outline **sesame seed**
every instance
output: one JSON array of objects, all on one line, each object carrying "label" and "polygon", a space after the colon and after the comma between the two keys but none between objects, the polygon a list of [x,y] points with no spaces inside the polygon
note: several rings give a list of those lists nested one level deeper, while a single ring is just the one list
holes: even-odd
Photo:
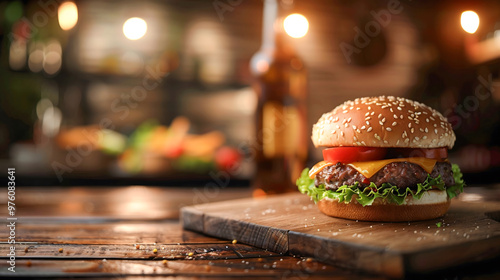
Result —
[{"label": "sesame seed", "polygon": [[411,123],[408,123],[408,128],[411,128]]},{"label": "sesame seed", "polygon": [[416,136],[415,138],[417,141],[421,139],[420,138]]},{"label": "sesame seed", "polygon": [[344,114],[348,112],[349,111],[345,110],[343,112]]},{"label": "sesame seed", "polygon": [[389,127],[387,127],[386,129],[387,131],[391,131],[393,130]]},{"label": "sesame seed", "polygon": [[356,110],[360,110],[361,108],[360,107],[356,107]]},{"label": "sesame seed", "polygon": [[357,137],[355,136],[353,136],[354,141],[357,141]]},{"label": "sesame seed", "polygon": [[361,133],[360,129],[357,129],[356,131],[357,133]]},{"label": "sesame seed", "polygon": [[370,125],[369,121],[366,121],[366,125],[370,126],[368,125]]},{"label": "sesame seed", "polygon": [[406,138],[405,141],[407,144],[409,142],[409,138]]},{"label": "sesame seed", "polygon": [[347,120],[348,124],[352,119],[350,116]]},{"label": "sesame seed", "polygon": [[400,141],[399,138],[396,143],[396,145],[398,145]]},{"label": "sesame seed", "polygon": [[374,136],[377,140],[381,140],[380,135],[379,137],[376,133]]},{"label": "sesame seed", "polygon": [[332,130],[331,134],[335,134],[336,132],[336,130]]},{"label": "sesame seed", "polygon": [[435,134],[437,135],[438,134],[438,130],[436,129],[434,129]]},{"label": "sesame seed", "polygon": [[363,125],[361,128],[363,130],[367,127]]},{"label": "sesame seed", "polygon": [[411,130],[411,133],[414,133],[414,128],[411,128],[410,132]]},{"label": "sesame seed", "polygon": [[428,128],[426,126],[425,131],[427,134],[428,132]]},{"label": "sesame seed", "polygon": [[425,139],[423,140],[427,139],[427,136],[423,136],[422,139]]},{"label": "sesame seed", "polygon": [[372,131],[372,127],[370,127],[367,129],[367,133],[368,132]]},{"label": "sesame seed", "polygon": [[380,114],[379,113],[378,118],[382,118],[382,114]]},{"label": "sesame seed", "polygon": [[393,122],[392,125],[392,126],[396,126],[397,124],[397,122]]},{"label": "sesame seed", "polygon": [[345,123],[344,127],[345,126],[347,128],[349,126],[348,123]]},{"label": "sesame seed", "polygon": [[356,127],[355,124],[354,126],[353,124],[352,126],[355,131]]},{"label": "sesame seed", "polygon": [[391,108],[389,108],[390,112],[393,112],[393,109]]},{"label": "sesame seed", "polygon": [[398,119],[398,116],[395,114],[392,116],[396,119]]},{"label": "sesame seed", "polygon": [[388,144],[388,141],[387,140],[383,140],[384,143],[387,144]]},{"label": "sesame seed", "polygon": [[343,137],[344,136],[344,132],[342,131],[340,131],[341,136]]},{"label": "sesame seed", "polygon": [[372,118],[368,116],[368,117],[365,118],[365,120],[370,120]]},{"label": "sesame seed", "polygon": [[337,123],[336,128],[339,129],[340,129],[340,127]]},{"label": "sesame seed", "polygon": [[429,122],[429,118],[426,118],[426,122],[428,123]]},{"label": "sesame seed", "polygon": [[367,116],[371,113],[369,112],[365,113],[365,116]]},{"label": "sesame seed", "polygon": [[382,120],[383,124],[386,120],[386,119],[385,116]]},{"label": "sesame seed", "polygon": [[373,116],[375,112],[373,110],[370,115],[372,115]]},{"label": "sesame seed", "polygon": [[371,106],[368,106],[368,110],[371,110]]},{"label": "sesame seed", "polygon": [[398,106],[397,109],[401,111],[402,109],[402,108]]}]

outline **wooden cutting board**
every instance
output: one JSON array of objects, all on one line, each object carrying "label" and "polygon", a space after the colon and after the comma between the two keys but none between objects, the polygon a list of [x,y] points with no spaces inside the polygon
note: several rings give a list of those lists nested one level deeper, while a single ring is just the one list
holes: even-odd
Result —
[{"label": "wooden cutting board", "polygon": [[427,221],[396,223],[366,222],[334,218],[323,215],[308,196],[297,193],[267,197],[263,199],[243,199],[185,207],[181,209],[181,218],[184,228],[214,236],[244,243],[279,253],[310,257],[328,263],[398,278],[416,274],[424,274],[469,263],[491,259],[500,255],[500,224],[499,220],[500,202],[469,203],[454,199],[448,213],[442,218]]}]

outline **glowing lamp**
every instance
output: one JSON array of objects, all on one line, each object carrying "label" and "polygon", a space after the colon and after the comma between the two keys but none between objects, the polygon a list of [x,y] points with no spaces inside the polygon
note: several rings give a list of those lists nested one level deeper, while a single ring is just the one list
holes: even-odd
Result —
[{"label": "glowing lamp", "polygon": [[299,38],[304,37],[307,33],[309,28],[309,24],[307,19],[303,15],[295,13],[295,14],[288,15],[284,20],[283,25],[286,33],[291,37],[295,38]]},{"label": "glowing lamp", "polygon": [[76,4],[72,2],[64,2],[59,6],[58,11],[58,19],[61,29],[65,30],[69,30],[73,28],[76,24],[78,21],[78,10]]},{"label": "glowing lamp", "polygon": [[130,40],[137,40],[141,38],[146,34],[147,30],[147,25],[146,21],[141,18],[135,17],[126,20],[123,26],[123,32],[126,38]]},{"label": "glowing lamp", "polygon": [[461,15],[461,25],[464,30],[468,33],[472,34],[476,32],[479,26],[479,17],[477,13],[473,11],[464,11]]}]

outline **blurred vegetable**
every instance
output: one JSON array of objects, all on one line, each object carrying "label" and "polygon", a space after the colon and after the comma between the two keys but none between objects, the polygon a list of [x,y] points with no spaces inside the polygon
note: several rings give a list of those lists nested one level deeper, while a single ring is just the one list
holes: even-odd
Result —
[{"label": "blurred vegetable", "polygon": [[128,137],[118,132],[106,129],[100,129],[96,126],[78,127],[62,131],[57,138],[57,142],[61,148],[74,147],[84,144],[95,150],[99,150],[103,153],[110,155],[118,156],[118,164],[125,172],[133,174],[139,173],[154,174],[175,171],[202,173],[217,169],[229,170],[241,161],[241,156],[235,148],[223,146],[226,140],[224,135],[218,131],[214,131],[199,135],[189,134],[190,122],[186,117],[176,117],[169,126],[160,125],[156,120],[150,120],[143,123]]},{"label": "blurred vegetable", "polygon": [[99,147],[101,148],[103,152],[112,155],[119,155],[125,150],[127,139],[124,135],[114,131],[106,129],[102,130],[101,129],[102,136],[100,139],[99,143]]},{"label": "blurred vegetable", "polygon": [[215,154],[215,161],[216,165],[219,169],[227,171],[231,170],[235,168],[240,164],[242,157],[240,153],[234,148],[226,146],[223,147],[219,149],[218,149],[216,153]]}]

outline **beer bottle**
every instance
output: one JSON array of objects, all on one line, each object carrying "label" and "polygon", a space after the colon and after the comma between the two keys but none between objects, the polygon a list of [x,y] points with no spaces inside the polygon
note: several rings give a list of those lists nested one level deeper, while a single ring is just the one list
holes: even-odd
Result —
[{"label": "beer bottle", "polygon": [[310,132],[306,128],[307,124],[306,107],[306,86],[307,76],[303,61],[297,54],[284,30],[283,22],[284,18],[289,12],[288,5],[291,1],[275,0],[264,0],[264,9],[262,44],[260,49],[252,58],[250,67],[254,78],[253,87],[258,97],[258,103],[256,111],[256,139],[257,143],[255,151],[256,167],[256,173],[253,183],[255,196],[278,193],[288,192],[296,189],[295,182],[304,167],[307,156],[307,149]]}]

